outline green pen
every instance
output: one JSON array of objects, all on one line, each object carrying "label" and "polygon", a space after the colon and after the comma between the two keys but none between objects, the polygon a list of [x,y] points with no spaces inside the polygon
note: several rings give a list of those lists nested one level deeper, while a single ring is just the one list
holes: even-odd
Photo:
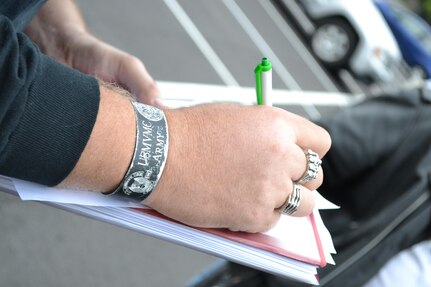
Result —
[{"label": "green pen", "polygon": [[263,105],[272,106],[271,94],[272,88],[272,66],[270,61],[266,58],[262,58],[262,60],[256,67],[254,71],[256,79],[256,85],[257,105]]}]

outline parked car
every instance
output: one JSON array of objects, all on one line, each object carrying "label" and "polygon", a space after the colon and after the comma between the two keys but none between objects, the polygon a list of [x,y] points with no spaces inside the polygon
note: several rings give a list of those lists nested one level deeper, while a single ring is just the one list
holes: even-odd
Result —
[{"label": "parked car", "polygon": [[387,22],[394,35],[400,49],[403,57],[407,64],[420,70],[422,75],[426,78],[431,78],[431,29],[429,24],[416,14],[394,3],[386,1],[379,1],[375,0],[375,3],[378,8]]},{"label": "parked car", "polygon": [[310,39],[310,44],[312,51],[319,60],[329,68],[348,68],[357,76],[380,82],[387,82],[394,81],[394,66],[398,66],[402,58],[401,53],[388,25],[372,0],[355,1],[351,0],[301,0],[297,3],[302,6],[305,12],[315,25],[315,29]]}]

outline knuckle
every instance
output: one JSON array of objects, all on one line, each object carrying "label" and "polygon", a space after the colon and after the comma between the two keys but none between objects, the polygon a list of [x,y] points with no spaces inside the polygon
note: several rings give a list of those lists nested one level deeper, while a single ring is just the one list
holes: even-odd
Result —
[{"label": "knuckle", "polygon": [[143,65],[142,61],[138,58],[132,55],[125,53],[124,53],[120,59],[119,63],[120,65],[119,67],[120,69],[123,73],[130,69],[130,68],[134,69],[138,68]]},{"label": "knuckle", "polygon": [[128,64],[133,65],[142,65],[142,61],[138,58],[135,56],[127,54],[125,57],[125,60]]},{"label": "knuckle", "polygon": [[275,108],[270,106],[259,106],[259,108],[262,114],[260,117],[265,119],[264,124],[269,127],[267,128],[272,128],[276,130],[277,132],[278,128],[282,128],[280,127],[286,127],[286,118],[282,109]]},{"label": "knuckle", "polygon": [[275,136],[272,140],[272,141],[268,143],[269,145],[269,150],[271,153],[272,154],[277,156],[286,155],[286,153],[289,153],[288,145],[286,143],[281,137],[282,136]]}]

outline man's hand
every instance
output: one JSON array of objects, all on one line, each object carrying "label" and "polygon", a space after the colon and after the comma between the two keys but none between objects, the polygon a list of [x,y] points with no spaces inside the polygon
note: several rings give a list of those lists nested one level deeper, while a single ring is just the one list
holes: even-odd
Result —
[{"label": "man's hand", "polygon": [[[264,231],[275,225],[280,216],[279,209],[293,191],[293,182],[301,178],[307,168],[307,160],[304,152],[311,148],[322,158],[330,147],[330,139],[326,131],[305,119],[277,108],[261,106],[245,106],[222,104],[210,104],[174,110],[165,110],[169,129],[169,144],[167,161],[159,182],[155,189],[143,203],[174,219],[190,225],[202,227],[221,227],[250,232]],[[90,138],[77,164],[69,176],[60,185],[64,187],[79,188],[108,193],[118,187],[128,168],[134,151],[136,132],[135,118],[131,101],[114,90],[101,86],[101,99],[98,116]],[[323,171],[319,168],[318,177],[301,187],[301,202],[295,216],[303,216],[311,213],[314,205],[314,199],[310,191],[319,187],[323,179]]]},{"label": "man's hand", "polygon": [[[247,107],[228,105],[204,105],[197,107],[166,111],[170,134],[170,144],[166,166],[158,186],[144,203],[172,218],[194,226],[219,227],[252,232],[267,230],[276,223],[280,215],[278,211],[292,191],[294,181],[300,179],[306,169],[307,161],[304,151],[310,148],[322,156],[329,150],[330,138],[325,131],[305,119],[279,109],[267,107]],[[114,82],[132,93],[141,102],[159,106],[160,92],[144,66],[138,59],[95,38],[87,32],[84,22],[72,0],[52,0],[47,2],[27,28],[26,33],[38,44],[42,51],[61,62],[88,74],[94,75],[107,82]],[[101,99],[98,116],[90,139],[75,168],[61,185],[71,187],[75,186],[97,191],[112,191],[119,184],[127,169],[133,154],[135,127],[133,110],[129,101],[114,91],[101,87]],[[303,186],[301,203],[295,215],[307,215],[312,211],[314,201],[310,191],[321,185],[323,172],[319,171],[319,177]]]},{"label": "man's hand", "polygon": [[[170,141],[167,161],[164,172],[156,189],[143,203],[170,217],[190,225],[204,227],[225,227],[235,231],[259,232],[269,229],[275,225],[280,216],[279,207],[283,205],[293,188],[293,181],[299,180],[306,170],[307,161],[304,151],[310,148],[323,157],[330,147],[330,137],[326,131],[305,119],[280,109],[269,107],[250,107],[231,105],[204,105],[195,107],[166,111],[170,133]],[[300,206],[295,215],[302,216],[311,214],[314,204],[314,199],[310,191],[319,187],[323,179],[323,173],[320,169],[317,179],[313,180],[301,187],[302,195]]]},{"label": "man's hand", "polygon": [[52,0],[47,2],[34,18],[25,31],[38,45],[43,52],[52,57],[58,61],[82,72],[96,77],[105,82],[117,84],[124,89],[127,90],[141,102],[159,107],[163,107],[162,101],[159,90],[155,82],[149,74],[143,64],[139,59],[100,40],[88,33],[83,20],[78,10],[73,1],[63,0]]},{"label": "man's hand", "polygon": [[159,107],[163,107],[162,101],[159,90],[155,82],[147,71],[142,62],[137,58],[129,54],[103,42],[87,33],[78,33],[69,43],[66,50],[66,56],[65,60],[67,64],[76,69],[88,74],[93,75],[106,82],[114,83],[127,90],[141,102],[147,104]]}]

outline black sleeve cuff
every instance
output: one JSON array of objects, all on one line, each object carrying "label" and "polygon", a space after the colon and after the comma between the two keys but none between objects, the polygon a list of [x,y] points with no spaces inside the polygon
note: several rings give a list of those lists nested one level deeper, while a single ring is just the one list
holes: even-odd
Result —
[{"label": "black sleeve cuff", "polygon": [[99,86],[97,80],[56,62],[41,53],[38,63],[38,68],[34,80],[29,88],[27,100],[21,119],[16,128],[11,135],[7,145],[0,158],[0,174],[6,175],[52,186],[59,184],[72,170],[75,166],[90,137],[98,112],[100,96]]}]

